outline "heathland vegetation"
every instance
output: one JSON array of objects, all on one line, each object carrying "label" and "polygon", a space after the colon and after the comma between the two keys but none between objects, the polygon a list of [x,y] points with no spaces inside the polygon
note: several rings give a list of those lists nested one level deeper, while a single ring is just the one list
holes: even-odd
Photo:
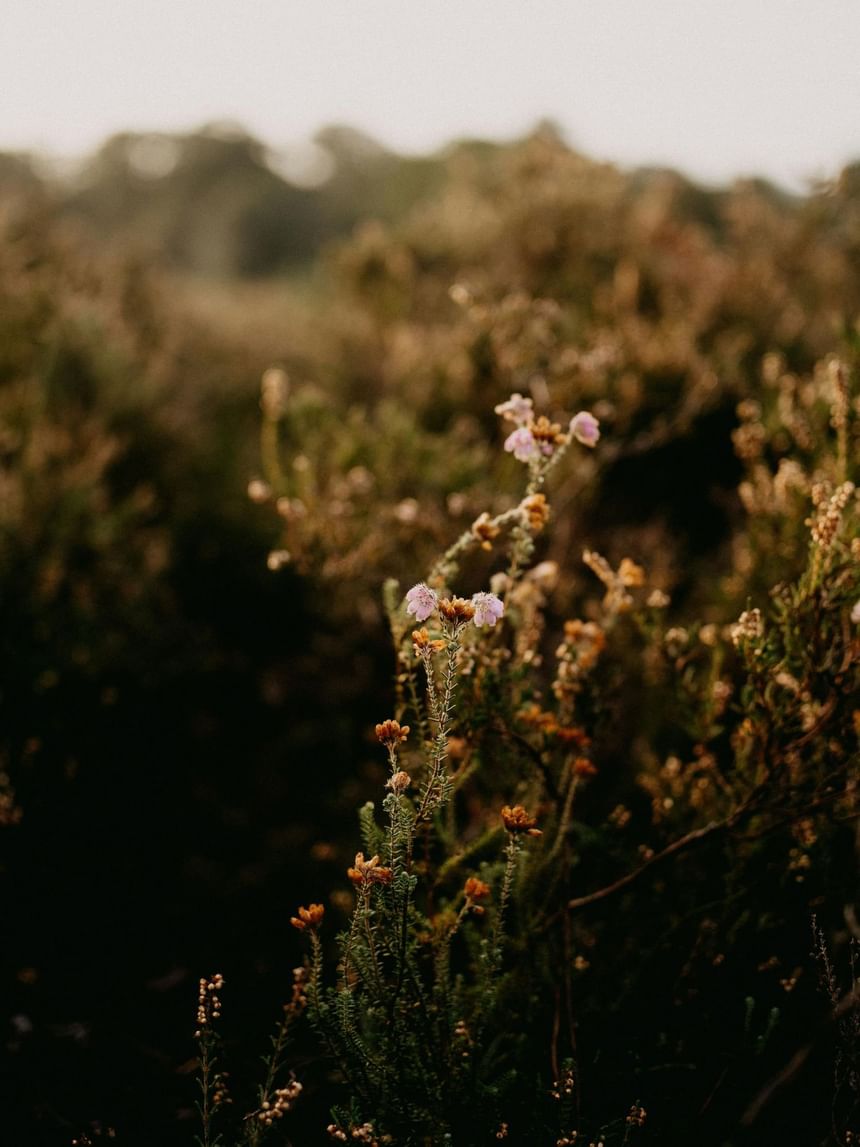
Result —
[{"label": "heathland vegetation", "polygon": [[[50,176],[25,156],[0,162],[0,611],[0,831],[6,943],[1,959],[11,1092],[3,1107],[10,1143],[156,1143],[369,1142],[400,1144],[848,1144],[860,1133],[860,1025],[856,1003],[860,594],[857,481],[860,416],[860,168],[798,197],[758,181],[706,190],[669,171],[624,172],[576,154],[547,125],[510,146],[463,143],[428,159],[403,159],[342,128],[320,137],[328,177],[314,187],[291,185],[263,146],[236,130],[112,140],[75,178]],[[260,1089],[254,1060],[279,1001],[287,1006]],[[194,1075],[203,1065],[203,1128],[194,1110]]]}]

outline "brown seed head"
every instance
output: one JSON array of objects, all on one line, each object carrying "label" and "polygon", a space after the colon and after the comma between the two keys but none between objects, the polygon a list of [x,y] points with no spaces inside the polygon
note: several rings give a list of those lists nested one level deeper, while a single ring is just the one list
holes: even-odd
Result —
[{"label": "brown seed head", "polygon": [[563,444],[567,441],[567,437],[562,433],[562,429],[560,424],[550,422],[546,416],[541,416],[533,422],[530,428],[533,437],[539,442],[544,442],[554,446]]},{"label": "brown seed head", "polygon": [[536,818],[530,816],[522,804],[513,807],[504,806],[500,812],[505,829],[512,834],[525,834],[535,837],[542,835],[542,831],[536,828]]},{"label": "brown seed head", "polygon": [[575,776],[587,777],[597,775],[598,770],[591,760],[584,757],[579,757],[574,760],[572,768]]},{"label": "brown seed head", "polygon": [[550,507],[544,494],[538,493],[525,498],[520,505],[520,510],[525,514],[529,530],[534,533],[539,533],[545,527],[550,515]]},{"label": "brown seed head", "polygon": [[446,620],[456,625],[462,625],[472,620],[475,610],[471,602],[465,599],[455,597],[450,599],[446,598],[439,601],[438,608],[440,615]]},{"label": "brown seed head", "polygon": [[479,517],[471,526],[471,531],[473,535],[480,543],[483,550],[490,551],[492,548],[492,541],[500,534],[500,528],[493,523],[488,513],[484,512]]},{"label": "brown seed head", "polygon": [[352,883],[358,887],[376,883],[387,885],[391,882],[393,876],[392,869],[379,865],[379,856],[375,855],[366,861],[363,852],[357,852],[354,865],[347,870],[347,874]]},{"label": "brown seed head", "polygon": [[433,652],[439,652],[446,647],[446,641],[437,639],[432,640],[426,627],[412,632],[413,647],[417,656],[420,656],[424,650],[429,650]]},{"label": "brown seed head", "polygon": [[590,739],[582,728],[570,726],[559,726],[554,730],[554,734],[558,741],[565,745],[570,745],[584,747],[590,744]]},{"label": "brown seed head", "polygon": [[387,719],[383,723],[375,725],[375,732],[378,739],[385,746],[391,748],[397,747],[400,743],[405,742],[410,731],[410,726],[401,726],[398,721],[391,719]]},{"label": "brown seed head", "polygon": [[369,860],[366,860],[362,851],[356,853],[354,867],[348,869],[348,874],[351,880],[356,883],[364,880],[369,872],[379,864],[379,855],[372,856]]},{"label": "brown seed head", "polygon": [[484,900],[490,897],[491,893],[491,889],[488,884],[475,877],[468,877],[465,883],[464,892],[467,900],[474,902]]},{"label": "brown seed head", "polygon": [[386,787],[396,794],[401,794],[408,788],[411,782],[408,774],[405,771],[401,770],[392,775],[386,783]]},{"label": "brown seed head", "polygon": [[324,916],[325,910],[323,905],[317,903],[313,903],[306,907],[300,907],[298,910],[298,917],[291,917],[290,923],[301,932],[309,928],[313,931],[320,926]]}]

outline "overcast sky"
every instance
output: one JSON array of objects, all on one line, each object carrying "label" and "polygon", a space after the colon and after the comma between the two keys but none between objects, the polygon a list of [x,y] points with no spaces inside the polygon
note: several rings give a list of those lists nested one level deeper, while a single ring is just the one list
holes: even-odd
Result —
[{"label": "overcast sky", "polygon": [[118,130],[185,130],[213,120],[236,119],[275,146],[298,142],[328,122],[349,122],[401,150],[429,150],[460,134],[505,138],[521,133],[543,116],[557,120],[572,144],[593,155],[626,164],[669,163],[711,182],[754,171],[795,187],[808,177],[831,176],[846,159],[860,157],[860,0],[0,0],[0,149],[41,149],[62,155],[81,154]]}]

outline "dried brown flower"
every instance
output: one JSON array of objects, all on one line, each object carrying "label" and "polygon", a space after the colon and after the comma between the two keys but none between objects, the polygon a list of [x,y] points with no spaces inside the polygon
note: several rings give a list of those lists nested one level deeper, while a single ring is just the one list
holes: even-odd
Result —
[{"label": "dried brown flower", "polygon": [[587,747],[590,743],[590,739],[582,728],[571,726],[557,726],[552,732],[556,739],[564,745],[582,747]]},{"label": "dried brown flower", "polygon": [[475,877],[468,877],[465,883],[464,891],[467,901],[474,902],[484,900],[490,897],[491,893],[491,889],[488,884]]},{"label": "dried brown flower", "polygon": [[533,437],[538,443],[545,443],[550,446],[557,446],[565,444],[567,440],[560,424],[550,422],[546,416],[541,416],[529,426]]},{"label": "dried brown flower", "polygon": [[422,651],[430,649],[433,652],[439,652],[445,648],[447,643],[443,640],[439,639],[431,639],[428,631],[425,627],[412,632],[413,647],[417,656],[421,655]]},{"label": "dried brown flower", "polygon": [[455,597],[441,599],[438,604],[439,613],[443,618],[457,626],[463,625],[472,620],[474,616],[475,609],[472,603],[465,599]]},{"label": "dried brown flower", "polygon": [[471,526],[471,531],[473,535],[480,543],[482,549],[489,552],[492,548],[492,541],[500,534],[500,528],[492,522],[489,514],[484,511],[479,517]]},{"label": "dried brown flower", "polygon": [[409,775],[405,771],[401,770],[396,772],[390,777],[386,783],[386,787],[396,794],[401,794],[408,788],[411,782]]},{"label": "dried brown flower", "polygon": [[512,834],[525,834],[535,837],[542,835],[542,831],[536,828],[536,818],[530,816],[522,805],[512,806],[504,806],[500,812],[505,829]]},{"label": "dried brown flower", "polygon": [[526,517],[529,530],[535,534],[541,532],[545,526],[550,516],[550,507],[544,494],[536,493],[525,498],[520,505],[520,509]]},{"label": "dried brown flower", "polygon": [[299,907],[298,912],[298,917],[291,917],[290,922],[296,929],[303,931],[309,928],[313,930],[319,927],[324,917],[325,910],[323,905],[317,903],[313,903],[306,907]]},{"label": "dried brown flower", "polygon": [[382,744],[389,748],[394,748],[406,741],[410,730],[409,726],[401,726],[398,721],[391,719],[387,719],[383,723],[375,725],[375,732],[378,739]]},{"label": "dried brown flower", "polygon": [[393,877],[392,869],[379,865],[379,856],[375,855],[366,861],[363,852],[357,852],[353,866],[347,870],[347,876],[355,886],[361,887],[375,883],[386,885],[390,883]]},{"label": "dried brown flower", "polygon": [[583,757],[579,757],[574,760],[572,767],[575,775],[581,777],[585,777],[597,775],[598,770],[594,763],[587,758]]}]

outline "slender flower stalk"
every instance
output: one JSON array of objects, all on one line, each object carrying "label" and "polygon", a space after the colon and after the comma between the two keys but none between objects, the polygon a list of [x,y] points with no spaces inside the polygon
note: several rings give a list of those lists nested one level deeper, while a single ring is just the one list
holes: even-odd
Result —
[{"label": "slender flower stalk", "polygon": [[416,815],[416,823],[428,819],[432,812],[445,801],[447,795],[444,772],[448,751],[448,737],[457,680],[457,656],[461,646],[459,640],[465,622],[448,627],[446,635],[448,643],[442,694],[437,693],[430,653],[424,654],[425,669],[428,673],[428,693],[430,698],[431,718],[436,727],[436,733],[429,751],[428,776]]}]

